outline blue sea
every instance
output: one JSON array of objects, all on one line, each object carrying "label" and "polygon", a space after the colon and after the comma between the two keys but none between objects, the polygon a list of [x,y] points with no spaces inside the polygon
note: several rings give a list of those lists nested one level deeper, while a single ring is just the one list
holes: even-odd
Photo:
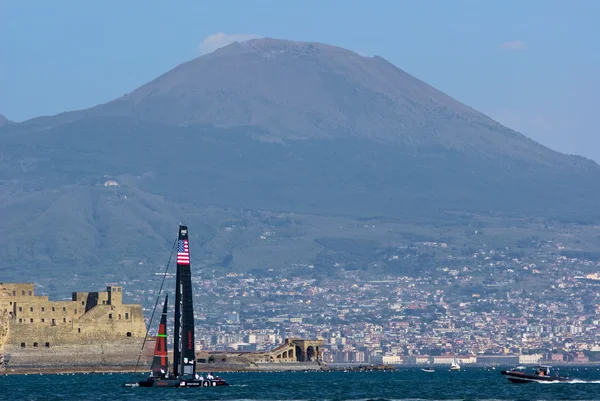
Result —
[{"label": "blue sea", "polygon": [[122,382],[142,379],[140,375],[126,374],[73,374],[65,375],[37,374],[0,376],[0,400],[182,400],[340,400],[522,400],[526,401],[543,400],[600,400],[600,367],[571,367],[560,368],[559,373],[575,379],[569,383],[548,383],[512,384],[500,375],[500,369],[466,368],[458,372],[451,372],[443,368],[437,368],[435,373],[426,373],[416,368],[400,368],[396,371],[382,372],[285,372],[219,373],[232,385],[221,387],[193,388],[122,388]]}]

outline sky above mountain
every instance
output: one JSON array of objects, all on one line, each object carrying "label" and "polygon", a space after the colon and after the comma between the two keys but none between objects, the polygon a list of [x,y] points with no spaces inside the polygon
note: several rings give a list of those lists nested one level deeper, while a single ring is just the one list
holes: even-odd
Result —
[{"label": "sky above mountain", "polygon": [[26,2],[6,0],[0,3],[0,113],[15,121],[87,107],[116,98],[153,79],[176,65],[234,41],[262,37],[329,43],[350,49],[367,56],[380,55],[402,69],[474,108],[556,150],[583,155],[600,161],[600,141],[592,114],[598,106],[597,94],[600,90],[600,43],[596,38],[600,36],[600,3],[594,0],[564,1],[544,0],[485,2],[472,0],[403,2],[397,1],[268,1],[175,2],[135,1],[74,2],[58,0],[51,2]]}]

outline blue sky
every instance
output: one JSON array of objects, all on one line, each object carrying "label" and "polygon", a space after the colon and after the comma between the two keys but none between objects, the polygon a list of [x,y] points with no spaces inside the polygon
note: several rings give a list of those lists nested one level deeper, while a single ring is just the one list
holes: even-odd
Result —
[{"label": "blue sky", "polygon": [[600,137],[594,117],[600,107],[600,0],[555,1],[551,0],[440,0],[396,1],[328,0],[295,0],[184,1],[168,2],[162,1],[0,0],[0,113],[15,121],[87,107],[121,96],[179,64],[236,38],[265,37],[329,43],[347,48],[367,56],[380,55],[404,70],[476,109],[556,150],[583,155],[600,161]]}]

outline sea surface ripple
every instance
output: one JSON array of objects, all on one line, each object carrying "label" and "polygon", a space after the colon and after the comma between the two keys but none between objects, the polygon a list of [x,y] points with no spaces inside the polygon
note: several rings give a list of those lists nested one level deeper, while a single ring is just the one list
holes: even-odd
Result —
[{"label": "sea surface ripple", "polygon": [[450,372],[447,368],[437,367],[435,373],[426,373],[416,368],[400,368],[396,371],[346,372],[271,372],[220,373],[231,385],[226,387],[166,389],[130,388],[122,387],[123,382],[143,379],[140,375],[126,374],[37,374],[0,376],[0,400],[153,400],[169,400],[184,401],[188,400],[309,401],[315,400],[340,401],[450,400],[482,401],[521,400],[525,401],[580,400],[600,400],[600,367],[578,367],[560,368],[559,373],[574,378],[570,383],[532,384],[512,384],[500,375],[500,369],[464,368],[458,372]]}]

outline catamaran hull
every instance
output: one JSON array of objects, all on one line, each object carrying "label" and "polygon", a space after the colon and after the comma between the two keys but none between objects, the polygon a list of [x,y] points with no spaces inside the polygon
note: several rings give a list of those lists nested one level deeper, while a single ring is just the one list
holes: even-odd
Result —
[{"label": "catamaran hull", "polygon": [[209,387],[226,386],[229,384],[223,380],[196,380],[174,379],[152,379],[137,382],[129,383],[124,384],[125,387],[162,387],[166,388],[197,387]]},{"label": "catamaran hull", "polygon": [[508,380],[514,383],[521,383],[544,382],[567,382],[572,380],[566,377],[556,376],[542,376],[531,374],[527,374],[519,372],[507,371],[502,371],[501,374],[505,376]]}]

